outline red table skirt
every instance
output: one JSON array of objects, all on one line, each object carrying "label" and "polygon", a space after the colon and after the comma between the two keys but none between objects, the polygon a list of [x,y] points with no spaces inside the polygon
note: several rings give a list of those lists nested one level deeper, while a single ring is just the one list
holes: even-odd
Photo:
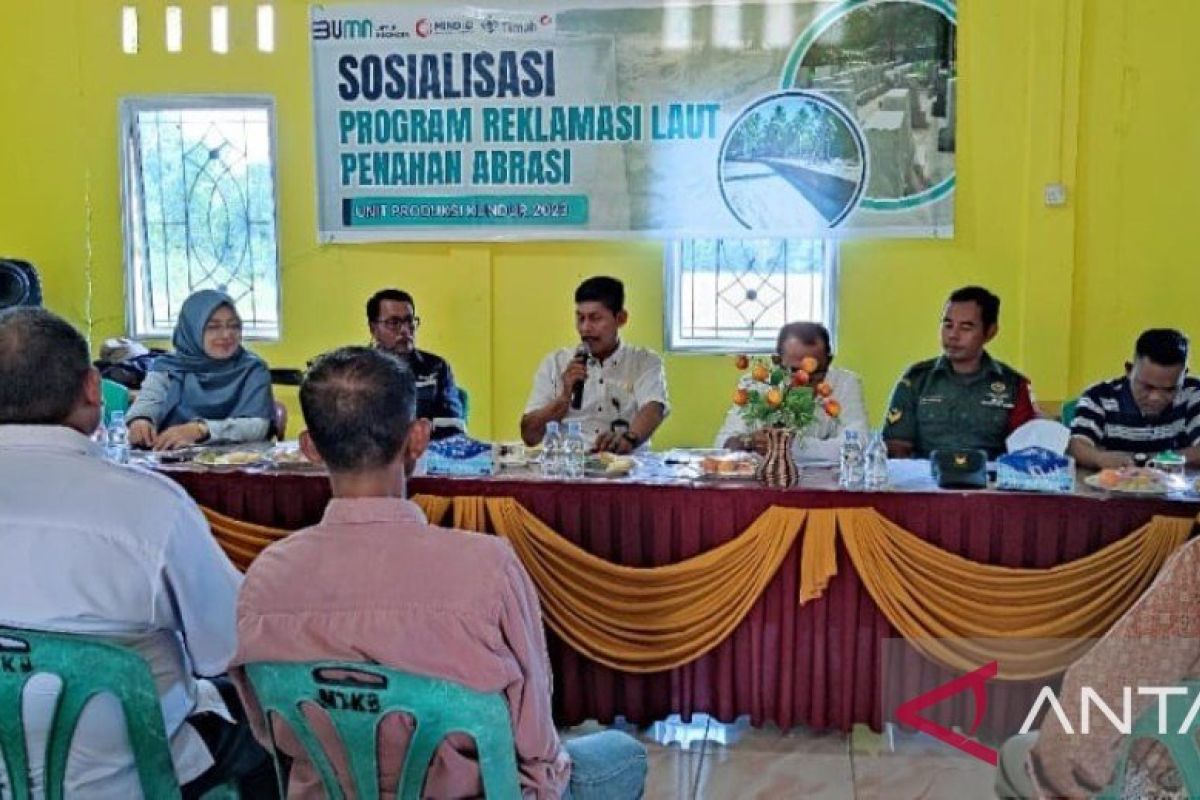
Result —
[{"label": "red table skirt", "polygon": [[[412,494],[510,496],[572,542],[611,562],[639,567],[669,564],[695,555],[736,537],[769,505],[814,508],[873,507],[897,524],[939,547],[978,562],[1028,568],[1045,568],[1085,556],[1136,530],[1154,515],[1196,516],[1200,505],[1156,500],[976,493],[853,493],[722,487],[704,488],[592,482],[570,484],[496,479],[474,480],[422,478],[411,481]],[[744,621],[724,643],[693,663],[660,674],[630,675],[596,664],[549,635],[555,678],[555,719],[562,725],[593,719],[608,722],[618,715],[640,724],[675,714],[706,712],[726,722],[747,713],[755,726],[771,720],[785,729],[795,725],[846,730],[858,722],[878,729],[885,718],[881,701],[881,659],[884,641],[898,636],[861,583],[843,548],[839,548],[838,572],[824,598],[798,606],[799,542]],[[240,473],[171,472],[199,503],[228,516],[253,523],[293,529],[317,522],[330,494],[324,476]],[[985,730],[1011,730],[1032,700],[1032,687],[994,686]],[[942,672],[935,666],[912,660],[914,694]]]}]

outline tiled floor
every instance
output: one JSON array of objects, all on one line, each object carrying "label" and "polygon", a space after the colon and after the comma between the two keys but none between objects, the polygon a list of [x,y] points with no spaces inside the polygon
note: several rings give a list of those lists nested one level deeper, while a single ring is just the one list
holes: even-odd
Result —
[{"label": "tiled floor", "polygon": [[[701,718],[690,725],[665,725],[661,723],[643,731],[623,728],[645,742],[650,756],[646,800],[740,800],[744,798],[811,798],[818,800],[905,800],[912,798],[935,800],[984,800],[992,797],[993,768],[962,755],[946,752],[945,748],[920,735],[896,736],[891,749],[884,738],[859,728],[853,736],[836,733],[817,733],[798,728],[783,734],[777,728],[751,729],[744,723],[726,726]],[[592,723],[564,732],[566,737],[600,729]]]}]

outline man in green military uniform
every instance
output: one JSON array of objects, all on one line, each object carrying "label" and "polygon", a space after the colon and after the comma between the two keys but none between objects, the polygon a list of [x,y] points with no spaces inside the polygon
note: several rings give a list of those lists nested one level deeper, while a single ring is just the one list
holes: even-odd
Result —
[{"label": "man in green military uniform", "polygon": [[984,348],[998,333],[999,298],[982,287],[970,286],[953,292],[944,308],[941,331],[943,356],[916,364],[907,370],[893,391],[883,433],[891,458],[926,457],[936,449],[983,449],[991,459],[1005,452],[1005,438],[1016,428],[1037,416],[1028,379],[988,354]]}]

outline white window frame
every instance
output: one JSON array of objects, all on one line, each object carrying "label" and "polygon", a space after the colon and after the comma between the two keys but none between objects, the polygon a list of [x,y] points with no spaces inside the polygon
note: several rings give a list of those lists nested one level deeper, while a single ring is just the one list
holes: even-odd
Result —
[{"label": "white window frame", "polygon": [[265,109],[267,113],[273,196],[273,218],[275,241],[275,306],[277,323],[274,330],[246,322],[244,329],[245,340],[280,341],[283,335],[282,294],[282,276],[280,266],[280,233],[277,118],[275,98],[268,95],[233,94],[229,95],[174,95],[127,96],[119,101],[119,153],[126,308],[126,332],[132,338],[171,339],[174,327],[155,327],[149,317],[150,301],[142,256],[145,246],[145,227],[138,222],[142,213],[140,159],[131,157],[132,148],[138,148],[139,134],[136,123],[138,112],[150,110],[221,108],[248,108]]},{"label": "white window frame", "polygon": [[[761,339],[695,340],[691,343],[684,339],[681,328],[683,321],[680,317],[678,275],[683,267],[683,240],[674,240],[666,244],[664,262],[664,343],[666,351],[681,354],[765,354],[774,352],[776,336],[773,330],[769,343],[765,337]],[[815,320],[825,325],[830,332],[831,344],[836,346],[837,326],[837,305],[840,262],[840,240],[825,239],[825,276],[822,301],[828,314],[824,320]],[[803,321],[797,318],[786,322]],[[734,237],[713,237],[729,239]]]}]

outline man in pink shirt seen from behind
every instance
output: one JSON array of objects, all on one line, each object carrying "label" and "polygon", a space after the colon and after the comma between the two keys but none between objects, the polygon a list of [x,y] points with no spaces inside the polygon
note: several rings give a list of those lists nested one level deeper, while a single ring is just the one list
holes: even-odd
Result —
[{"label": "man in pink shirt seen from behind", "polygon": [[[607,731],[561,743],[551,715],[551,676],[538,598],[532,583],[509,544],[501,538],[430,526],[419,507],[406,499],[406,480],[429,441],[429,421],[415,419],[415,380],[406,366],[392,355],[368,348],[348,347],[321,356],[309,370],[299,394],[307,429],[300,438],[306,456],[328,467],[333,496],[320,523],[269,546],[248,570],[238,601],[238,649],[231,673],[244,699],[257,738],[270,743],[263,716],[239,666],[250,662],[330,660],[377,663],[407,672],[455,681],[481,692],[503,693],[510,709],[521,787],[526,798],[579,800],[641,798],[644,788],[647,760],[643,745],[623,733]],[[432,798],[480,797],[482,787],[472,739],[455,733],[441,744],[431,764],[422,796]],[[412,721],[395,713],[381,724],[380,773],[385,798],[394,798]],[[276,722],[276,743],[293,761],[289,782],[289,798],[318,798],[324,796],[314,769],[291,732]],[[309,716],[340,774],[345,774],[328,720],[317,713]]]}]

